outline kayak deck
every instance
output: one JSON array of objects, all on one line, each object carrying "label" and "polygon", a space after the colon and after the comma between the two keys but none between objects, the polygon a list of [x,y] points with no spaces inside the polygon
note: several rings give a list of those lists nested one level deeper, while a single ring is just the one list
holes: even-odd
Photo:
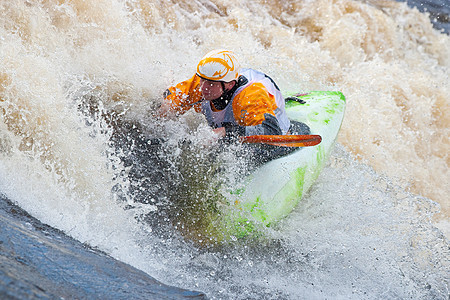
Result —
[{"label": "kayak deck", "polygon": [[304,94],[289,94],[288,96],[297,98],[296,100],[287,98],[286,109],[288,116],[291,120],[300,122],[309,126],[312,134],[319,134],[322,138],[321,143],[316,146],[300,148],[283,157],[268,162],[259,167],[245,179],[244,187],[237,190],[228,190],[227,198],[228,204],[224,206],[218,219],[211,225],[215,227],[214,231],[218,232],[220,226],[221,235],[220,239],[238,238],[259,232],[259,228],[267,227],[279,221],[293,210],[318,177],[334,145],[343,120],[345,108],[345,97],[341,92],[327,91],[317,91]]}]

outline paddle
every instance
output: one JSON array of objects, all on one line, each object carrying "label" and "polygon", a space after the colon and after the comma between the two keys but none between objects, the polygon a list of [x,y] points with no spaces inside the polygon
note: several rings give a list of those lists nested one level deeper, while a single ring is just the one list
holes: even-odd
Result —
[{"label": "paddle", "polygon": [[239,138],[242,143],[249,143],[253,144],[258,143],[267,144],[276,146],[293,147],[301,147],[314,146],[319,144],[322,139],[320,135],[254,135],[252,136],[244,136]]},{"label": "paddle", "polygon": [[[291,147],[301,147],[314,146],[319,144],[322,139],[320,135],[254,135],[250,136],[243,136],[239,137],[239,141],[243,143],[252,144],[267,144],[276,146]],[[147,141],[147,145],[160,145],[165,141],[160,138],[152,138]]]}]

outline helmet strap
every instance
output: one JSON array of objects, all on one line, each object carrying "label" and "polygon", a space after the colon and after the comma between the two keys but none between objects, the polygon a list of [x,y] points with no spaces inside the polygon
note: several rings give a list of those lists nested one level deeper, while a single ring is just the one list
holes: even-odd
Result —
[{"label": "helmet strap", "polygon": [[220,110],[221,110],[225,109],[228,104],[232,99],[232,97],[234,93],[238,87],[238,83],[236,81],[236,84],[229,90],[225,90],[225,83],[221,82],[223,92],[221,96],[211,101],[215,109]]}]

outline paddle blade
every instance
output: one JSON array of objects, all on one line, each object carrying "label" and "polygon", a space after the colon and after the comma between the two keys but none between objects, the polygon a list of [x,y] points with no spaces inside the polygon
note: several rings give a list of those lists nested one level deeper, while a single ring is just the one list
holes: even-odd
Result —
[{"label": "paddle blade", "polygon": [[314,146],[319,144],[322,139],[320,135],[254,135],[252,136],[246,136],[240,137],[240,141],[244,143],[256,144],[259,143],[272,145],[276,146],[291,147],[301,147]]}]

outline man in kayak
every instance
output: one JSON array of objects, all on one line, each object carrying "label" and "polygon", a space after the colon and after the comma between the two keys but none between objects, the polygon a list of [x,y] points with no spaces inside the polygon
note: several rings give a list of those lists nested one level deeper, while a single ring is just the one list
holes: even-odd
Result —
[{"label": "man in kayak", "polygon": [[159,116],[180,115],[192,108],[204,114],[209,124],[220,138],[225,137],[247,136],[252,135],[275,135],[288,134],[290,123],[285,110],[285,101],[278,87],[272,79],[263,73],[252,69],[241,69],[238,60],[233,52],[226,50],[213,50],[205,55],[198,64],[196,74],[191,78],[169,88],[165,93],[165,99],[159,110]]}]

